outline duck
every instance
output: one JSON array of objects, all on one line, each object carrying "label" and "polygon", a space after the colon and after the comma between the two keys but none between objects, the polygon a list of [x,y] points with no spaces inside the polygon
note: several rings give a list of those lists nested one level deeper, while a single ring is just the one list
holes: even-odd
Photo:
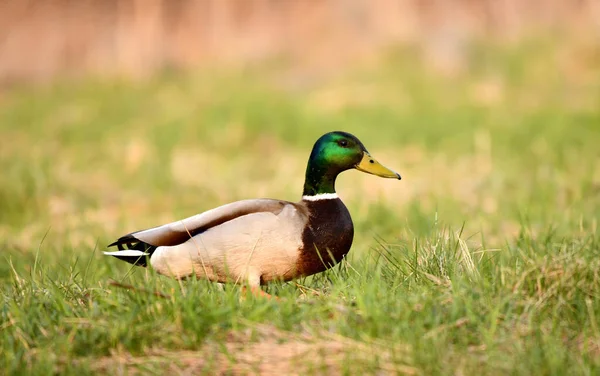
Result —
[{"label": "duck", "polygon": [[399,174],[379,163],[368,151],[358,137],[346,132],[336,131],[324,134],[315,143],[308,159],[302,196],[299,202],[263,198],[242,200],[227,204],[181,220],[145,230],[136,231],[122,236],[107,246],[118,250],[103,253],[140,267],[151,267],[159,274],[176,279],[197,278],[222,283],[238,283],[250,289],[253,294],[271,297],[260,288],[272,281],[288,281],[322,272],[339,263],[349,253],[354,237],[354,225],[349,211],[336,192],[335,185],[339,173],[353,169],[384,178],[401,179]]}]

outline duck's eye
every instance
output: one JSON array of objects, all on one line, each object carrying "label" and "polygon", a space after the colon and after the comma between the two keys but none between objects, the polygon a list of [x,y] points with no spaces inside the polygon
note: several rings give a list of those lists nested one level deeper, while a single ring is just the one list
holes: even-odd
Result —
[{"label": "duck's eye", "polygon": [[348,141],[346,140],[341,140],[337,143],[342,147],[347,147],[348,145]]}]

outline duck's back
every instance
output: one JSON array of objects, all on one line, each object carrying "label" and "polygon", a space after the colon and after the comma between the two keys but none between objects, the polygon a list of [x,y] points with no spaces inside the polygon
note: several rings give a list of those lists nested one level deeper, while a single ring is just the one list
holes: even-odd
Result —
[{"label": "duck's back", "polygon": [[[301,240],[302,230],[309,219],[302,208],[291,202],[277,201],[276,210],[257,211],[241,215],[209,228],[190,237],[179,245],[158,247],[151,257],[151,264],[159,273],[179,278],[189,276],[194,274],[198,277],[220,282],[244,281],[251,278],[262,284],[274,280],[288,280],[297,276],[296,266],[302,244]],[[268,204],[271,200],[263,199]]]}]

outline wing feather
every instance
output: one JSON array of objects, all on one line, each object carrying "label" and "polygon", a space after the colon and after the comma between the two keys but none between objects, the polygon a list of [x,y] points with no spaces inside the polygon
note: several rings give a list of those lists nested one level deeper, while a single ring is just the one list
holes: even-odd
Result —
[{"label": "wing feather", "polygon": [[192,237],[209,229],[245,215],[253,213],[268,212],[278,215],[289,202],[279,200],[267,199],[252,199],[233,202],[181,220],[156,227],[131,233],[123,236],[108,246],[117,246],[137,241],[141,241],[148,244],[156,247],[161,246],[172,246],[182,244]]}]

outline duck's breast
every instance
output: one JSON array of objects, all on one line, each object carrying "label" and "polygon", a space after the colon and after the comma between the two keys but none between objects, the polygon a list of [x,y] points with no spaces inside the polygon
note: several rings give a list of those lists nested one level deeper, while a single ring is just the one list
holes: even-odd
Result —
[{"label": "duck's breast", "polygon": [[311,275],[325,270],[342,260],[351,248],[354,232],[353,223],[349,211],[339,198],[305,202],[309,213],[308,223],[302,234],[302,250],[298,262],[299,273],[303,275]]}]

